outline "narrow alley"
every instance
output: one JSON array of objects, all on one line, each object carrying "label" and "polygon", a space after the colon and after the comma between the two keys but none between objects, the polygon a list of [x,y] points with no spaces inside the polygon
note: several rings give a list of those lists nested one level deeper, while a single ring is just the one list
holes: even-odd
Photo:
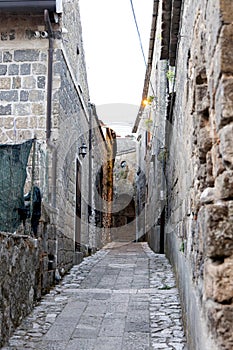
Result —
[{"label": "narrow alley", "polygon": [[118,243],[109,244],[92,256],[85,258],[81,264],[74,266],[59,284],[49,294],[45,295],[29,316],[25,318],[20,326],[9,340],[8,344],[1,350],[20,350],[24,349],[57,350],[138,350],[156,349],[179,350],[185,349],[185,338],[182,325],[180,303],[173,273],[170,265],[164,254],[156,254],[148,247],[147,243]]}]

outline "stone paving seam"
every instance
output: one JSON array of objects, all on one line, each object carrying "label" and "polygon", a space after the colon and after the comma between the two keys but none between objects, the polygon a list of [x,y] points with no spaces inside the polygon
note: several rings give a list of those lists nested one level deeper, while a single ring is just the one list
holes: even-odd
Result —
[{"label": "stone paving seam", "polygon": [[[42,299],[29,316],[24,319],[22,323],[12,336],[6,346],[1,350],[96,350],[148,350],[159,349],[184,350],[186,345],[181,316],[181,309],[178,292],[175,286],[175,278],[170,264],[164,255],[154,253],[149,247],[147,243],[131,243],[121,245],[112,244],[99,251],[95,255],[85,258],[81,264],[73,267],[70,271],[54,289]],[[100,279],[95,281],[96,273],[100,273]],[[72,314],[74,314],[76,323],[72,323]],[[65,329],[60,326],[65,322]]]},{"label": "stone paving seam", "polygon": [[150,264],[149,268],[150,274],[150,288],[154,291],[151,295],[150,304],[150,325],[151,331],[150,345],[151,349],[182,350],[187,349],[186,339],[182,322],[182,312],[179,295],[179,292],[176,286],[175,278],[172,267],[164,254],[157,254],[150,249],[147,243],[142,243],[143,248],[149,259]]},{"label": "stone paving seam", "polygon": [[[65,275],[61,282],[52,289],[49,293],[42,297],[41,301],[36,305],[31,312],[22,322],[10,338],[6,346],[2,346],[1,350],[19,350],[30,349],[43,350],[37,348],[35,344],[39,341],[42,336],[47,333],[55,321],[57,317],[65,307],[69,301],[70,296],[66,295],[62,296],[63,288],[71,280],[76,282],[76,286],[80,285],[84,278],[80,275],[86,274],[100,261],[110,252],[104,249],[97,251],[94,255],[84,258],[83,262],[78,265],[74,265],[67,275]],[[46,306],[46,313],[43,311]],[[78,278],[73,279],[74,275]]]}]

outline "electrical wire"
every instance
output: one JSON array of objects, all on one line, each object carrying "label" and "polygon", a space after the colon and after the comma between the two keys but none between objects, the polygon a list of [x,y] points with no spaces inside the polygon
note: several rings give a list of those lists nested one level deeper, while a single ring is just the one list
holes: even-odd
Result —
[{"label": "electrical wire", "polygon": [[[143,57],[145,65],[146,69],[147,67],[147,62],[144,51],[142,42],[140,33],[137,21],[135,12],[133,2],[133,0],[130,0],[131,7],[133,15],[134,21],[135,23],[138,36],[141,49],[141,50]],[[149,83],[151,88],[152,94],[155,98],[155,94],[154,89],[152,84],[151,79],[149,79]]]},{"label": "electrical wire", "polygon": [[134,1],[130,0],[131,6],[132,11],[134,20],[136,27],[138,36],[141,49],[145,65],[146,67],[147,65],[146,59],[145,55],[142,42],[140,33],[137,21],[135,12],[133,4],[133,2]]}]

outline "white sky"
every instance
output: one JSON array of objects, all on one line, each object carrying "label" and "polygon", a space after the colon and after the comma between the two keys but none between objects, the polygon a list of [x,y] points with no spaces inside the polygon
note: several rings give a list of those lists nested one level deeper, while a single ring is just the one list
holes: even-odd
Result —
[{"label": "white sky", "polygon": [[[135,120],[136,116],[136,111],[139,107],[141,100],[145,74],[146,69],[131,8],[130,0],[80,0],[80,8],[87,73],[91,102],[97,106],[97,112],[101,111],[100,118],[107,122],[115,121],[120,122],[128,119]],[[133,0],[134,8],[145,54],[147,61],[150,31],[152,18],[153,4],[153,0]],[[111,117],[111,103],[116,113],[116,104],[120,104],[119,112],[118,116]],[[124,116],[124,104],[131,105],[132,113],[129,113],[129,105]],[[104,114],[104,107],[107,103],[107,110]]]}]

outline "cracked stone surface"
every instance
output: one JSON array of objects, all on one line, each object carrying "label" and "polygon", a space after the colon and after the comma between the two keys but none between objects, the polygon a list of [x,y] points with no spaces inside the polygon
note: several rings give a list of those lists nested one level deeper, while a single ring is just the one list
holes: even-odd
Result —
[{"label": "cracked stone surface", "polygon": [[179,298],[172,269],[164,254],[154,254],[146,243],[111,243],[91,257],[85,258],[81,264],[73,267],[70,272],[49,294],[45,295],[40,302],[14,333],[2,350],[21,350],[25,349],[56,350],[150,350],[156,349],[186,350],[186,342],[182,322],[182,316]]}]

